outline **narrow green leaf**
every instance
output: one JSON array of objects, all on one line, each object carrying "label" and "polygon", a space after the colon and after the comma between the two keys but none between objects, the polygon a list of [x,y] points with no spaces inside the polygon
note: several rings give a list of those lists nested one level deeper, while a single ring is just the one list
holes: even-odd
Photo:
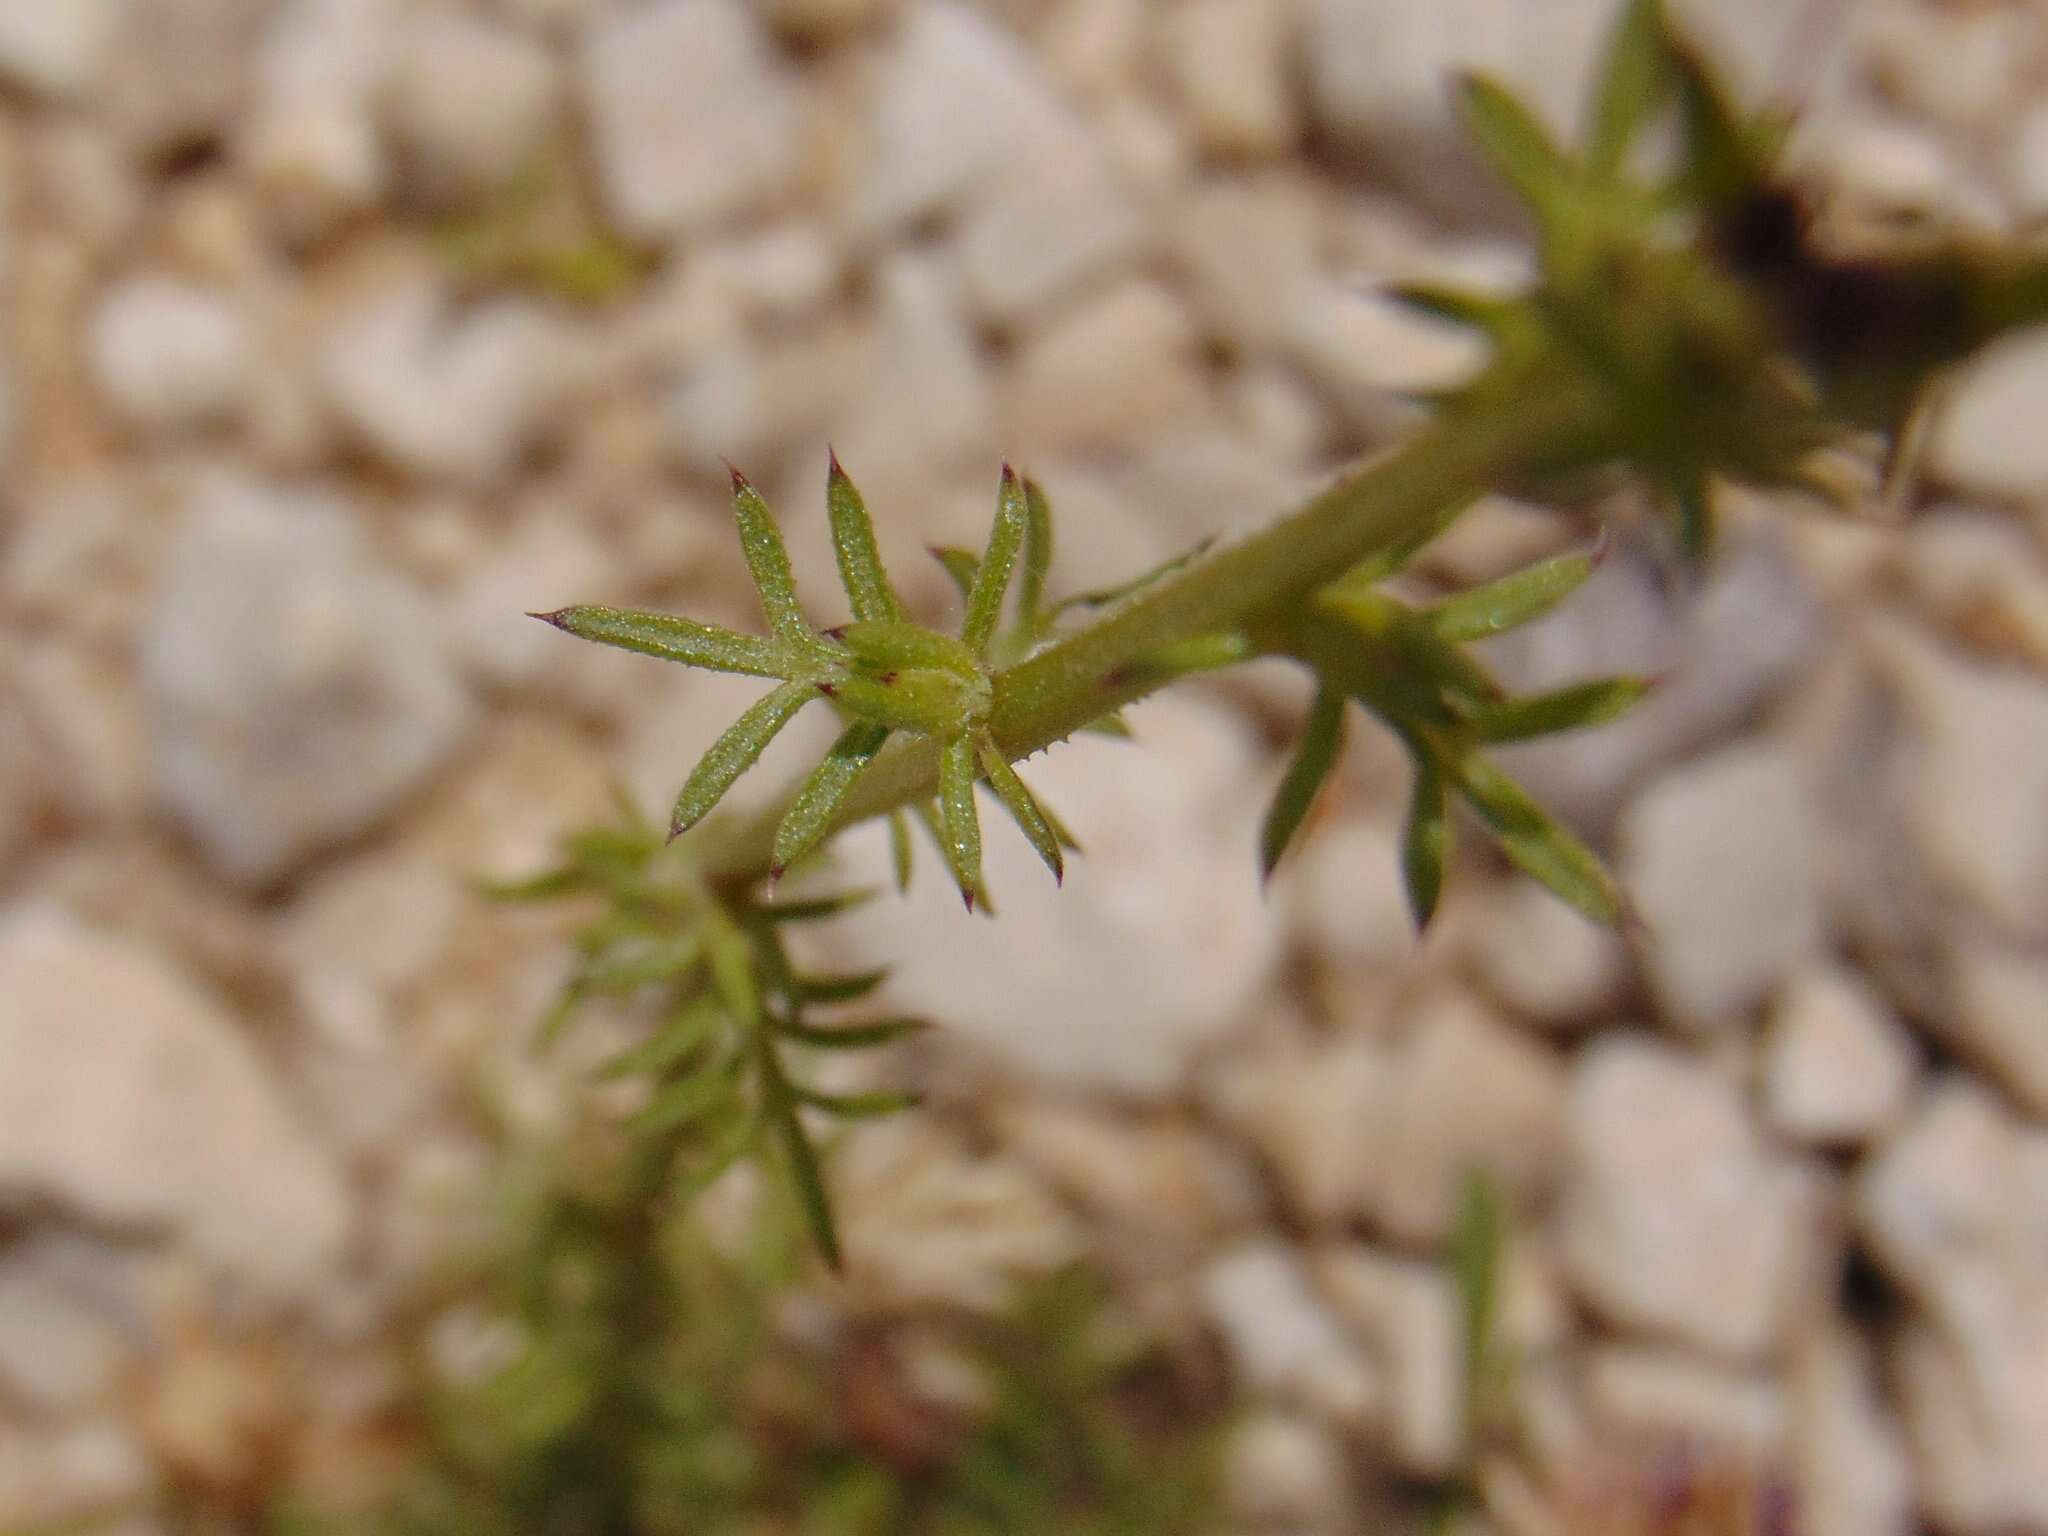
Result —
[{"label": "narrow green leaf", "polygon": [[531,1049],[536,1053],[546,1053],[554,1046],[587,996],[587,989],[578,978],[565,986],[534,1026]]},{"label": "narrow green leaf", "polygon": [[1404,886],[1418,929],[1425,929],[1433,917],[1440,897],[1450,850],[1451,833],[1444,781],[1431,756],[1419,751],[1415,755],[1415,771],[1403,840],[1402,861]]},{"label": "narrow green leaf", "polygon": [[1122,740],[1132,740],[1134,734],[1120,712],[1111,712],[1082,727],[1082,732]]},{"label": "narrow green leaf", "polygon": [[898,1017],[852,1025],[834,1026],[816,1026],[792,1019],[777,1019],[775,1026],[778,1032],[797,1042],[818,1049],[865,1049],[879,1046],[922,1032],[930,1027],[930,1021],[918,1018]]},{"label": "narrow green leaf", "polygon": [[1341,692],[1326,685],[1319,688],[1306,723],[1265,820],[1261,838],[1260,865],[1262,879],[1269,878],[1303,822],[1341,752],[1344,736],[1344,713],[1347,700]]},{"label": "narrow green leaf", "polygon": [[829,920],[868,902],[878,894],[876,888],[864,887],[815,898],[776,900],[750,907],[748,912],[768,922],[779,924]]},{"label": "narrow green leaf", "polygon": [[1543,127],[1516,97],[1496,82],[1479,73],[1467,73],[1459,83],[1460,108],[1467,129],[1492,166],[1518,196],[1548,224],[1554,216],[1559,196],[1575,173]]},{"label": "narrow green leaf", "polygon": [[805,1105],[844,1119],[866,1119],[882,1117],[916,1107],[921,1101],[918,1095],[906,1092],[886,1091],[846,1094],[823,1093],[793,1084],[793,1091],[798,1101]]},{"label": "narrow green leaf", "polygon": [[799,604],[787,552],[765,500],[738,469],[730,466],[734,509],[745,559],[773,633],[786,644],[810,647],[816,640]]},{"label": "narrow green leaf", "polygon": [[1013,469],[1006,463],[1003,467],[996,514],[987,545],[968,596],[961,638],[976,656],[984,656],[1001,618],[1003,602],[1023,543],[1029,514],[1026,494]]},{"label": "narrow green leaf", "polygon": [[1466,496],[1441,507],[1418,529],[1351,567],[1325,591],[1371,591],[1385,578],[1408,564],[1419,552],[1443,533],[1476,503],[1477,497]]},{"label": "narrow green leaf", "polygon": [[1619,890],[1598,857],[1547,815],[1526,792],[1475,752],[1454,765],[1459,790],[1491,830],[1509,859],[1568,903],[1599,922],[1612,924],[1620,920],[1624,905]]},{"label": "narrow green leaf", "polygon": [[827,1005],[856,1001],[868,995],[886,980],[890,973],[887,967],[867,971],[833,976],[792,975],[787,992],[794,1003],[811,1005]]},{"label": "narrow green leaf", "polygon": [[889,582],[879,554],[872,523],[860,493],[834,454],[829,451],[828,512],[840,576],[857,620],[896,621],[903,617],[901,605]]},{"label": "narrow green leaf", "polygon": [[988,737],[984,736],[976,741],[976,754],[992,790],[1055,878],[1056,884],[1063,883],[1064,864],[1060,838],[1034,796]]},{"label": "narrow green leaf", "polygon": [[757,1025],[761,1017],[760,997],[755,975],[753,947],[742,930],[722,916],[715,917],[707,924],[706,945],[714,991],[732,1019],[743,1027],[751,1029]]},{"label": "narrow green leaf", "polygon": [[[941,860],[951,869],[951,859],[947,849],[947,841],[937,799],[915,803],[910,810]],[[974,887],[971,907],[993,917],[996,909],[984,880]]]},{"label": "narrow green leaf", "polygon": [[1691,559],[1703,559],[1711,549],[1714,532],[1710,494],[1704,478],[1696,474],[1687,474],[1676,478],[1667,489],[1677,518],[1682,551]]},{"label": "narrow green leaf", "polygon": [[611,992],[629,992],[655,982],[674,982],[701,963],[704,947],[701,933],[690,932],[658,940],[625,954],[588,967],[583,974],[581,983],[591,990]]},{"label": "narrow green leaf", "polygon": [[929,552],[940,564],[964,600],[970,597],[979,571],[980,558],[972,552],[955,547],[935,547],[929,547]]},{"label": "narrow green leaf", "polygon": [[1024,555],[1019,594],[1020,611],[1029,619],[1036,619],[1041,614],[1045,585],[1053,557],[1053,524],[1048,500],[1041,486],[1027,476],[1023,483],[1027,516],[1024,543]]},{"label": "narrow green leaf", "polygon": [[773,846],[771,875],[776,877],[812,850],[825,835],[842,804],[889,735],[887,725],[858,720],[848,726],[800,788],[777,829]]},{"label": "narrow green leaf", "polygon": [[950,740],[942,750],[939,779],[939,817],[946,857],[968,910],[972,912],[976,893],[981,883],[981,837],[974,795],[977,770],[973,742],[963,735]]},{"label": "narrow green leaf", "polygon": [[638,1135],[657,1136],[678,1130],[734,1099],[739,1087],[740,1059],[730,1056],[659,1089],[642,1109],[628,1119],[628,1128]]},{"label": "narrow green leaf", "polygon": [[914,856],[908,819],[902,809],[890,813],[887,819],[888,823],[892,869],[898,893],[908,893],[914,869]]},{"label": "narrow green leaf", "polygon": [[793,1090],[770,1046],[764,1042],[758,1051],[763,1073],[763,1107],[785,1155],[807,1224],[820,1255],[834,1272],[842,1270],[845,1262],[818,1153],[803,1126]]},{"label": "narrow green leaf", "polygon": [[646,611],[584,605],[530,615],[579,638],[687,665],[718,671],[766,677],[785,677],[790,670],[787,652],[775,642],[677,616]]},{"label": "narrow green leaf", "polygon": [[1495,1335],[1507,1230],[1506,1202],[1496,1181],[1486,1173],[1476,1169],[1467,1173],[1461,1183],[1450,1255],[1460,1297],[1464,1338],[1463,1397],[1468,1443],[1474,1443],[1485,1424],[1494,1379]]},{"label": "narrow green leaf", "polygon": [[713,1132],[708,1147],[701,1157],[691,1159],[688,1168],[677,1179],[671,1190],[671,1200],[683,1205],[713,1184],[757,1142],[760,1123],[741,1105],[729,1112],[724,1129]]},{"label": "narrow green leaf", "polygon": [[1214,537],[1205,537],[1189,548],[1126,582],[1078,594],[1061,601],[1054,611],[1063,612],[1076,607],[1100,608],[1113,605],[1191,564],[1208,552],[1215,542]]},{"label": "narrow green leaf", "polygon": [[1623,169],[1628,151],[1656,112],[1669,90],[1668,56],[1665,43],[1665,25],[1661,0],[1631,0],[1612,27],[1585,152],[1588,168],[1597,179],[1612,179]]},{"label": "narrow green leaf", "polygon": [[1604,724],[1622,715],[1650,690],[1650,680],[1637,678],[1612,678],[1588,682],[1506,702],[1475,716],[1470,723],[1474,739],[1487,743],[1509,742]]},{"label": "narrow green leaf", "polygon": [[1041,813],[1050,827],[1061,848],[1069,852],[1079,853],[1084,851],[1076,836],[1050,806],[1040,800],[1036,802]]},{"label": "narrow green leaf", "polygon": [[1504,697],[1504,690],[1480,662],[1438,636],[1427,616],[1383,594],[1345,589],[1328,589],[1317,598],[1318,606],[1349,626],[1369,648],[1379,650],[1387,660],[1379,667],[1380,682],[1396,691],[1406,685],[1424,684],[1463,713],[1490,707]]},{"label": "narrow green leaf", "polygon": [[1472,290],[1425,282],[1392,284],[1383,290],[1392,300],[1432,318],[1494,335],[1518,306],[1519,301]]},{"label": "narrow green leaf", "polygon": [[1548,613],[1587,580],[1604,556],[1604,540],[1593,549],[1544,560],[1499,579],[1445,599],[1423,610],[1429,626],[1440,639],[1454,644],[1478,640],[1515,628]]},{"label": "narrow green leaf", "polygon": [[912,623],[901,621],[878,621],[849,623],[832,633],[861,665],[877,670],[904,669],[944,669],[967,673],[977,669],[977,657],[959,638]]},{"label": "narrow green leaf", "polygon": [[679,1065],[709,1040],[724,1014],[715,998],[699,996],[679,1010],[645,1041],[608,1059],[599,1069],[600,1077],[660,1076]]},{"label": "narrow green leaf", "polygon": [[472,889],[484,899],[507,903],[522,903],[548,901],[589,889],[592,883],[586,872],[577,866],[569,865],[541,872],[532,876],[500,880],[482,879],[471,882]]},{"label": "narrow green leaf", "polygon": [[710,812],[731,786],[759,757],[768,744],[806,702],[817,696],[815,686],[808,682],[785,682],[755,703],[716,741],[692,771],[677,800],[671,819],[671,837],[689,829]]}]

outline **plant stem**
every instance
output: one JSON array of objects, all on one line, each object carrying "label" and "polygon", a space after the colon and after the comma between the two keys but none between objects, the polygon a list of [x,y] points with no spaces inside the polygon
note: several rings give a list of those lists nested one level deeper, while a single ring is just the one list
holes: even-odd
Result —
[{"label": "plant stem", "polygon": [[[1584,375],[1552,360],[1442,413],[1401,447],[1355,471],[1263,530],[1162,580],[1101,619],[996,674],[991,730],[998,749],[1012,762],[1028,756],[1171,680],[1143,663],[1170,645],[1217,633],[1257,626],[1264,613],[1331,582],[1360,561],[1425,531],[1443,508],[1479,495],[1582,444],[1605,420],[1600,394]],[[835,830],[929,797],[937,786],[937,754],[927,740],[901,740],[877,756],[834,820]],[[750,883],[769,872],[774,833],[789,803],[786,795],[763,812],[712,831],[704,865],[720,883]]]}]

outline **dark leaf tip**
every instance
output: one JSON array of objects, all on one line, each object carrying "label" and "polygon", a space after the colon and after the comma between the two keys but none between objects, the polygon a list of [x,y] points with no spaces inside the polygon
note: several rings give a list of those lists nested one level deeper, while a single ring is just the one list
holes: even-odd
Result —
[{"label": "dark leaf tip", "polygon": [[567,623],[568,608],[549,611],[528,611],[526,616],[539,620],[559,629],[566,629]]},{"label": "dark leaf tip", "polygon": [[721,460],[729,472],[733,493],[738,496],[753,489],[750,481],[741,469],[729,460]]}]

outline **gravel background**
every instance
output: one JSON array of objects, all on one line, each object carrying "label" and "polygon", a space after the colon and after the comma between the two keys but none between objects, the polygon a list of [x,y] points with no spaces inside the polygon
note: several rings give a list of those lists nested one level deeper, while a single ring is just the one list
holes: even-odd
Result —
[{"label": "gravel background", "polygon": [[[1004,454],[1042,478],[1061,517],[1060,581],[1093,585],[1260,518],[1414,419],[1403,393],[1458,376],[1466,349],[1374,291],[1417,274],[1511,283],[1528,265],[1513,218],[1458,146],[1440,82],[1452,64],[1482,63],[1567,119],[1610,8],[1599,0],[487,0],[15,0],[0,9],[0,1530],[114,1510],[141,1536],[164,1489],[239,1486],[291,1465],[344,1483],[399,1385],[390,1331],[492,1208],[494,1125],[542,1135],[567,1115],[575,1065],[532,1061],[524,1029],[562,973],[557,919],[482,907],[467,877],[529,869],[623,779],[658,806],[749,688],[566,642],[520,612],[596,599],[754,622],[722,499],[725,454],[782,509],[807,591],[830,590],[821,494],[828,437],[868,495],[895,571],[929,614],[949,595],[919,543],[979,542]],[[1361,1485],[1460,1464],[1455,1291],[1441,1258],[1460,1170],[1490,1167],[1516,1212],[1506,1305],[1522,1419],[1559,1468],[1640,1436],[1740,1457],[1795,1486],[1810,1536],[2048,1532],[2048,386],[2048,338],[2019,339],[1954,388],[1933,432],[1909,523],[1742,503],[1704,580],[1674,574],[1639,509],[1483,504],[1426,563],[1456,585],[1613,529],[1615,552],[1579,598],[1498,655],[1517,683],[1645,670],[1665,686],[1621,725],[1517,754],[1524,780],[1613,853],[1646,918],[1639,943],[1594,930],[1470,849],[1428,942],[1412,939],[1396,883],[1400,755],[1361,732],[1312,843],[1262,900],[1250,849],[1302,692],[1286,673],[1179,692],[1136,711],[1140,747],[1084,742],[1042,761],[1035,780],[1091,849],[1055,895],[1020,841],[991,825],[996,925],[961,918],[937,879],[847,925],[846,947],[901,963],[893,991],[952,1027],[905,1066],[938,1109],[861,1134],[839,1164],[853,1267],[832,1308],[991,1305],[1013,1277],[1089,1255],[1157,1316],[1213,1335],[1252,1408],[1228,1455],[1244,1531],[1356,1531]],[[1801,104],[1796,162],[1846,218],[2023,231],[2048,212],[2048,10],[2035,3],[1692,4],[1744,89]],[[1503,1465],[1488,1498],[1507,1536],[1574,1529],[1544,1478]]]}]

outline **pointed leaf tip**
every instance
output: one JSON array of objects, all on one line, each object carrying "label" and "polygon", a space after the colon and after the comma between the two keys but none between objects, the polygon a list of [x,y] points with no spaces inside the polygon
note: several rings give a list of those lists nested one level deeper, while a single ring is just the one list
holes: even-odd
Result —
[{"label": "pointed leaf tip", "polygon": [[526,616],[549,624],[559,629],[564,627],[563,614],[567,611],[558,609],[550,611],[527,611]]}]

